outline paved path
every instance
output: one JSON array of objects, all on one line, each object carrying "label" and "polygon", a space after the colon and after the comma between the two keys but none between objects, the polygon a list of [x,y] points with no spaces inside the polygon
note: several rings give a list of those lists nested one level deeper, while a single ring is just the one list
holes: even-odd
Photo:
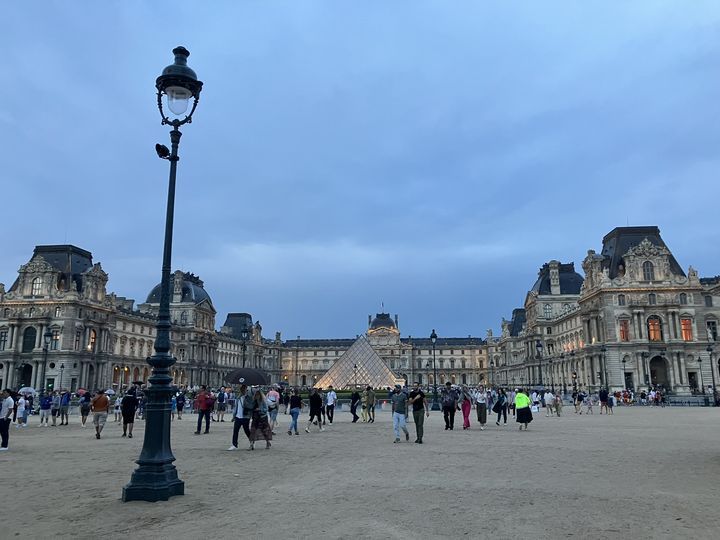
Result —
[{"label": "paved path", "polygon": [[[394,444],[389,413],[380,413],[376,424],[351,424],[347,413],[336,414],[336,423],[324,432],[288,437],[281,428],[270,450],[228,452],[231,423],[212,423],[210,435],[194,436],[194,417],[173,423],[173,446],[180,476],[186,483],[186,495],[161,503],[120,502],[121,488],[128,480],[142,444],[142,421],[134,439],[121,439],[119,425],[108,423],[102,441],[95,440],[92,428],[81,429],[75,416],[68,427],[39,428],[34,416],[28,429],[11,429],[11,451],[0,454],[0,476],[3,480],[1,538],[25,537],[84,538],[135,536],[162,538],[282,537],[349,538],[453,538],[536,539],[555,538],[600,539],[717,538],[720,522],[717,496],[720,491],[720,408],[619,408],[614,416],[576,416],[570,412],[563,418],[536,417],[528,432],[519,432],[515,424],[485,429],[444,431],[441,414],[435,412],[426,423],[425,445]],[[283,428],[289,419],[281,415]]]}]

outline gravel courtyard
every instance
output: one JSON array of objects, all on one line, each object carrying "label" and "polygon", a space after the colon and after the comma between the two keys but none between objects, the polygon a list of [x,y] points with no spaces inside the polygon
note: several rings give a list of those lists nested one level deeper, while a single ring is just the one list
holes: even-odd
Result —
[{"label": "gravel courtyard", "polygon": [[720,486],[720,408],[616,408],[614,416],[575,416],[567,406],[563,418],[545,418],[542,412],[524,433],[513,422],[501,428],[492,423],[481,433],[474,422],[470,431],[445,431],[441,413],[433,413],[426,422],[425,444],[394,443],[389,413],[378,413],[376,424],[351,424],[349,412],[336,413],[335,423],[324,432],[287,437],[288,416],[280,415],[282,422],[269,452],[261,442],[255,451],[228,452],[232,423],[212,423],[210,435],[194,436],[195,419],[191,414],[173,423],[173,448],[180,477],[185,481],[186,495],[160,503],[120,502],[121,488],[129,479],[142,444],[143,422],[138,420],[134,439],[121,439],[119,424],[107,423],[103,439],[95,440],[92,428],[81,429],[76,415],[67,427],[39,428],[37,416],[26,429],[11,428],[10,451],[0,454],[0,472],[5,490],[0,538],[92,538],[128,535],[161,538],[233,537],[398,538],[581,538],[585,539],[644,538],[717,538],[720,522],[717,497]]}]

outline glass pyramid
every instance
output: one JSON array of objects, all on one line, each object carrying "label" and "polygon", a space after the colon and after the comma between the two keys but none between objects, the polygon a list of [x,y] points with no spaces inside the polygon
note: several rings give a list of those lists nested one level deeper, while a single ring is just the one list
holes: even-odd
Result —
[{"label": "glass pyramid", "polygon": [[397,378],[375,351],[365,336],[360,336],[353,344],[315,384],[316,388],[326,388],[331,385],[336,389],[352,388],[356,384],[361,387],[371,386],[377,388],[392,387],[396,384],[404,384],[403,380]]}]

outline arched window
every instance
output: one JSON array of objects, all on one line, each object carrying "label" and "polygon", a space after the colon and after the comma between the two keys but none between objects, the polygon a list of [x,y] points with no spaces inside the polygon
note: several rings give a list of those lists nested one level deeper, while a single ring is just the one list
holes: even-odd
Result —
[{"label": "arched window", "polygon": [[657,304],[657,300],[656,295],[655,293],[651,293],[648,295],[649,305],[655,305]]},{"label": "arched window", "polygon": [[687,294],[683,293],[682,292],[679,296],[679,303],[682,305],[686,305],[687,303]]},{"label": "arched window", "polygon": [[91,329],[89,333],[88,344],[87,349],[91,352],[95,352],[95,348],[97,337],[96,331],[92,329]]},{"label": "arched window", "polygon": [[25,329],[23,335],[22,352],[32,352],[35,347],[36,343],[37,335],[37,331],[35,327],[29,327]]},{"label": "arched window", "polygon": [[32,289],[31,294],[34,296],[38,296],[42,294],[43,280],[41,277],[37,277],[32,280]]},{"label": "arched window", "polygon": [[654,267],[651,261],[645,261],[643,264],[643,281],[655,281],[654,272]]},{"label": "arched window", "polygon": [[187,312],[185,311],[184,310],[181,314],[180,320],[180,324],[183,325],[187,325]]},{"label": "arched window", "polygon": [[662,327],[662,323],[659,317],[653,316],[648,319],[647,323],[648,329],[648,339],[651,341],[663,341]]},{"label": "arched window", "polygon": [[626,299],[624,294],[619,294],[617,298],[618,300],[618,306],[625,306],[626,304]]},{"label": "arched window", "polygon": [[551,318],[552,314],[552,306],[549,304],[544,304],[543,309],[544,317],[547,319]]}]

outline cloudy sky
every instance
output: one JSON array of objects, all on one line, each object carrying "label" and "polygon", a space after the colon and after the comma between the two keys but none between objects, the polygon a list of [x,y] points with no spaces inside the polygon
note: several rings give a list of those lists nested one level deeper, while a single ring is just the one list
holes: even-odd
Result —
[{"label": "cloudy sky", "polygon": [[109,289],[142,302],[160,277],[168,162],[156,159],[154,143],[170,144],[155,104],[154,81],[181,43],[191,51],[189,62],[205,85],[193,123],[185,128],[180,150],[173,267],[199,274],[213,299],[219,327],[229,311],[247,311],[262,322],[266,336],[280,330],[284,337],[351,337],[366,330],[367,315],[385,309],[399,316],[403,335],[482,336],[521,305],[542,264],[553,258],[579,265],[588,249],[600,250],[602,236],[618,225],[657,225],[682,266],[694,265],[702,276],[719,274],[717,210],[720,163],[720,5],[716,2],[536,2],[310,1],[274,2],[6,2],[1,9],[0,132],[4,235],[0,280],[10,285],[36,245],[70,243],[91,251],[110,276]]}]

